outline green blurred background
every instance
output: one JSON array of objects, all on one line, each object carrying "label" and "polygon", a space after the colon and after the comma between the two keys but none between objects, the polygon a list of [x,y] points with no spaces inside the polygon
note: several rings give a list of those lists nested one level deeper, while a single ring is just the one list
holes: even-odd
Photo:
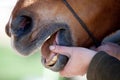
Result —
[{"label": "green blurred background", "polygon": [[[58,73],[54,72],[44,68],[41,63],[40,54],[40,52],[36,52],[36,53],[30,56],[26,57],[21,56],[15,52],[11,46],[10,39],[5,33],[5,26],[7,22],[8,21],[12,10],[17,0],[0,0],[0,80],[67,80],[63,78],[60,78]],[[86,80],[83,78],[79,78],[77,79],[78,78],[72,80]]]}]

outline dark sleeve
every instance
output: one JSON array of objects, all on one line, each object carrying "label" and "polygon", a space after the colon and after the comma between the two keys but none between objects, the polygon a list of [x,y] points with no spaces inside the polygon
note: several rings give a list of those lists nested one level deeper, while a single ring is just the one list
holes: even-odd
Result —
[{"label": "dark sleeve", "polygon": [[111,56],[110,56],[104,52],[102,50],[101,52],[97,52],[99,53],[95,55],[90,64],[88,70],[87,75],[87,79],[90,80],[120,80],[120,61],[117,59]]}]

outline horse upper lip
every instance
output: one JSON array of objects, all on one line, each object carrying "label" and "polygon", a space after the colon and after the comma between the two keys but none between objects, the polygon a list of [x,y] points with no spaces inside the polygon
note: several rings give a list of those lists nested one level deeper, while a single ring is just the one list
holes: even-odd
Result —
[{"label": "horse upper lip", "polygon": [[15,49],[16,51],[17,49],[17,53],[18,52],[22,55],[26,56],[29,55],[39,48],[48,37],[54,33],[60,30],[61,29],[69,29],[66,27],[69,27],[65,24],[57,23],[52,23],[54,24],[49,24],[45,25],[41,28],[40,28],[36,31],[39,32],[35,35],[37,36],[31,39],[33,39],[32,43],[31,40],[29,40],[31,36],[32,32],[30,32],[30,33],[26,35],[21,37],[17,37],[13,35],[12,34],[13,42],[13,46]]}]

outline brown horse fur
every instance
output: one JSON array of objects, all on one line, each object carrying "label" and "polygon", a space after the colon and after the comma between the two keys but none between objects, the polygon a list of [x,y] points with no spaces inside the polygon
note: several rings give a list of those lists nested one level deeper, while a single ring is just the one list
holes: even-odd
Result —
[{"label": "brown horse fur", "polygon": [[[32,16],[33,18],[34,24],[33,28],[29,34],[26,35],[28,36],[23,36],[20,42],[21,46],[22,45],[22,47],[31,43],[30,41],[32,41],[36,38],[38,33],[42,30],[39,30],[48,27],[48,26],[45,27],[44,25],[48,25],[51,23],[64,23],[68,25],[71,33],[71,35],[73,42],[72,42],[74,46],[81,46],[88,47],[92,45],[94,45],[91,39],[86,32],[72,14],[69,10],[64,4],[62,0],[18,0],[18,1],[11,15],[11,18],[6,27],[6,30],[7,34],[13,38],[13,45],[18,44],[20,43],[17,43],[16,44],[17,37],[15,37],[13,33],[9,32],[12,31],[9,29],[12,29],[11,22],[16,19],[17,16],[22,13],[23,15]],[[104,37],[115,31],[120,28],[120,0],[67,0],[73,8],[75,11],[85,23],[88,27],[89,29],[100,42]],[[16,48],[14,45],[15,49],[19,49],[20,48]],[[45,34],[47,32],[46,30]],[[21,47],[20,46],[16,46],[19,47]],[[48,29],[51,30],[53,29]],[[25,55],[24,53],[23,55]],[[21,52],[22,54],[22,51]]]}]

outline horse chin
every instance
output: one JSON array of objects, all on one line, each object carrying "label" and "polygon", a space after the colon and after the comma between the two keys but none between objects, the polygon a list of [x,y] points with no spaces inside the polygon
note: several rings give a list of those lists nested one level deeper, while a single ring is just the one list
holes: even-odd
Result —
[{"label": "horse chin", "polygon": [[72,42],[69,41],[72,41],[70,35],[68,35],[68,32],[66,36],[65,33],[67,33],[63,30],[60,30],[56,32],[46,40],[43,44],[41,48],[42,60],[43,65],[47,68],[57,72],[58,71],[62,70],[67,63],[69,58],[66,56],[52,52],[49,50],[49,46],[52,45],[60,45],[64,46],[62,45],[67,46],[72,46]]}]

